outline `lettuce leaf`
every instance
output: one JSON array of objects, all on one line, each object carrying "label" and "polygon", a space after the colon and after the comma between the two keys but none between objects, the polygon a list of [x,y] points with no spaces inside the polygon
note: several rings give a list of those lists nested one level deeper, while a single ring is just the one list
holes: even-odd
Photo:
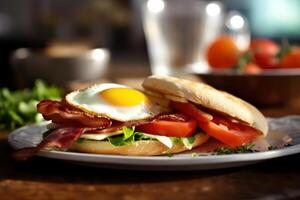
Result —
[{"label": "lettuce leaf", "polygon": [[[145,134],[141,132],[135,132],[135,128],[133,127],[131,128],[127,127],[123,127],[122,130],[122,134],[109,137],[107,139],[112,145],[117,146],[121,146],[133,144],[138,141],[145,140],[157,140],[157,139],[150,137],[149,134]],[[193,145],[195,141],[195,137],[193,136],[191,137],[186,137],[182,138],[176,137],[170,137],[172,144],[182,143],[186,148],[191,149],[192,149]]]},{"label": "lettuce leaf", "polygon": [[188,137],[184,138],[181,138],[181,142],[185,145],[186,148],[191,149],[192,149],[193,145],[195,141],[195,137]]},{"label": "lettuce leaf", "polygon": [[54,86],[50,86],[46,84],[40,80],[36,80],[33,89],[17,90],[12,91],[7,88],[0,88],[0,130],[11,130],[28,124],[35,123],[43,121],[43,118],[41,114],[37,112],[36,106],[40,100],[47,99],[60,99],[63,94],[63,90],[60,88]]},{"label": "lettuce leaf", "polygon": [[151,140],[152,138],[145,136],[143,133],[139,132],[135,132],[135,128],[133,127],[131,128],[127,127],[123,127],[122,130],[123,134],[109,137],[107,138],[110,143],[115,146],[121,146],[133,144],[138,141],[143,140]]}]

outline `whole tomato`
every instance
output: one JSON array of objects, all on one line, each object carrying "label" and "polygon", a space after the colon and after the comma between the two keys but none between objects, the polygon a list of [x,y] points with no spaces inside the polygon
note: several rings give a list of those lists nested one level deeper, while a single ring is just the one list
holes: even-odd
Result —
[{"label": "whole tomato", "polygon": [[281,62],[280,66],[284,68],[300,68],[300,50],[299,48],[295,48],[297,49],[294,49],[284,55],[281,61]]},{"label": "whole tomato", "polygon": [[252,40],[250,46],[250,50],[253,54],[253,56],[252,60],[258,65],[262,68],[268,69],[273,68],[278,68],[279,66],[280,61],[279,60],[277,57],[278,51],[279,53],[280,48],[276,43],[270,40],[266,39],[254,39],[256,40]]},{"label": "whole tomato", "polygon": [[224,35],[217,38],[208,48],[206,54],[207,60],[210,66],[214,68],[232,68],[237,63],[239,56],[241,53],[234,40],[232,37]]}]

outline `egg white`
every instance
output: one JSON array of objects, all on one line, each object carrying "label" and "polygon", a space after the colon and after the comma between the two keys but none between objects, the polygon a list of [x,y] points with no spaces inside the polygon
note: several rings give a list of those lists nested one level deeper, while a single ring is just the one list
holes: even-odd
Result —
[{"label": "egg white", "polygon": [[138,120],[148,118],[159,114],[163,112],[166,112],[166,108],[160,105],[157,101],[153,102],[150,97],[150,101],[146,104],[142,103],[138,105],[134,106],[119,106],[113,105],[103,99],[99,94],[102,91],[111,88],[130,88],[123,85],[111,83],[103,83],[105,84],[100,84],[92,86],[83,90],[76,91],[72,92],[66,96],[66,100],[68,104],[92,114],[99,116],[103,116],[108,117],[112,119],[125,122],[126,121]]}]

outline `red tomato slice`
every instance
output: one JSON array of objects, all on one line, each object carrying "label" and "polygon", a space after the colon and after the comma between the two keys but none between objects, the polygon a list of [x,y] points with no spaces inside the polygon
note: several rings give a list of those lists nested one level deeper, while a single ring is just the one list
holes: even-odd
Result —
[{"label": "red tomato slice", "polygon": [[171,137],[188,137],[192,136],[195,132],[197,125],[197,121],[192,119],[186,122],[177,122],[171,121],[159,120],[146,124],[141,125],[136,127],[136,130],[147,133],[151,134],[160,135]]},{"label": "red tomato slice", "polygon": [[175,109],[180,111],[180,112],[189,116],[195,119],[199,123],[204,122],[208,122],[212,120],[213,119],[212,115],[206,113],[197,108],[196,106],[190,103],[175,102],[171,102],[171,107],[175,108]]},{"label": "red tomato slice", "polygon": [[190,103],[184,103],[172,102],[170,105],[177,109],[183,113],[188,115],[194,118],[198,123],[198,125],[204,132],[220,141],[230,146],[230,147],[234,147],[249,143],[255,139],[258,135],[258,131],[255,129],[246,125],[236,122],[234,122],[229,119],[218,117],[214,115],[210,115],[202,111],[192,104]]},{"label": "red tomato slice", "polygon": [[[245,125],[232,122],[228,119],[226,123],[218,123],[213,120],[212,122],[199,124],[200,127],[209,135],[226,144],[230,146],[231,147],[236,147],[242,145],[247,144],[251,142],[258,136],[258,132],[256,129],[249,127]],[[224,122],[224,119],[222,119],[222,122]]]}]

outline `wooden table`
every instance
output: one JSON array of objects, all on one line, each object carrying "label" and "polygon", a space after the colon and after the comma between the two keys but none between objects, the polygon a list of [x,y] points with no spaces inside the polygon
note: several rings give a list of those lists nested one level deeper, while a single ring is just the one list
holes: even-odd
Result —
[{"label": "wooden table", "polygon": [[[4,137],[0,141],[0,200],[6,200],[15,199],[19,200],[44,199],[81,199],[79,200],[120,199],[128,200],[137,199],[154,200],[163,199],[253,199],[263,200],[300,199],[300,154],[267,161],[261,163],[248,166],[229,169],[202,171],[178,172],[154,172],[128,171],[83,167],[62,161],[36,157],[22,163],[17,163],[10,159],[10,155],[11,151]],[[288,114],[300,114],[300,109],[290,108],[269,108],[262,111],[269,116],[280,116]]]},{"label": "wooden table", "polygon": [[150,172],[128,171],[83,167],[56,160],[37,157],[23,163],[17,163],[11,160],[9,156],[11,152],[6,140],[0,140],[0,199],[5,200],[15,199],[17,200],[48,199],[87,199],[91,200],[95,199],[122,199],[126,200],[137,199],[208,199],[260,199],[264,200],[283,199],[300,199],[300,155],[296,155],[272,160],[249,166],[229,169],[205,171],[177,172]]}]

